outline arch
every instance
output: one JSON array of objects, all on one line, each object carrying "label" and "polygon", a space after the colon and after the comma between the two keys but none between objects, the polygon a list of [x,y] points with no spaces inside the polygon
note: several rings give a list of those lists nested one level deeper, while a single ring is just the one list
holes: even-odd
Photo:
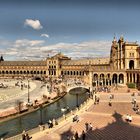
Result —
[{"label": "arch", "polygon": [[109,72],[106,76],[106,81],[107,85],[111,85],[111,76]]},{"label": "arch", "polygon": [[34,74],[36,74],[36,71],[34,71]]},{"label": "arch", "polygon": [[5,71],[2,71],[2,74],[5,74]]},{"label": "arch", "polygon": [[67,71],[68,76],[69,75],[69,71]]},{"label": "arch", "polygon": [[76,87],[69,87],[71,88],[67,89],[67,93],[68,91],[69,93],[74,90],[78,91],[77,90],[77,89],[82,88],[84,90],[88,91],[89,93],[90,89],[89,91],[89,87],[85,87],[87,86],[83,87],[85,86],[80,86]]},{"label": "arch", "polygon": [[105,81],[104,82],[105,78],[104,80],[104,74],[102,74],[104,73],[100,74],[100,78],[99,85],[102,85],[100,86],[104,85]]},{"label": "arch", "polygon": [[22,71],[20,71],[20,74],[22,74]]},{"label": "arch", "polygon": [[39,71],[37,71],[37,74],[39,74]]},{"label": "arch", "polygon": [[8,71],[6,71],[6,74],[8,74]]},{"label": "arch", "polygon": [[13,71],[13,75],[14,74],[17,72]]},{"label": "arch", "polygon": [[124,75],[123,74],[119,74],[119,83],[122,84],[124,83]]},{"label": "arch", "polygon": [[77,70],[76,74],[79,75],[79,72]]},{"label": "arch", "polygon": [[11,74],[12,74],[12,71],[8,72]]},{"label": "arch", "polygon": [[113,73],[112,83],[117,84],[117,77],[118,77],[116,73],[114,75]]},{"label": "arch", "polygon": [[134,60],[130,60],[129,63],[129,69],[134,69]]},{"label": "arch", "polygon": [[94,74],[93,76],[93,80],[96,81],[98,80],[98,74]]},{"label": "arch", "polygon": [[19,74],[19,71],[16,71],[17,74]]}]

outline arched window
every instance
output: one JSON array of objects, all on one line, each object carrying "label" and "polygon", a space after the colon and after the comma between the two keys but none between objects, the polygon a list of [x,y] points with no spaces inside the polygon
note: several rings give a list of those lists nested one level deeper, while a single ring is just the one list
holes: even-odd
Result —
[{"label": "arched window", "polygon": [[134,69],[134,60],[130,60],[129,63],[129,69]]}]

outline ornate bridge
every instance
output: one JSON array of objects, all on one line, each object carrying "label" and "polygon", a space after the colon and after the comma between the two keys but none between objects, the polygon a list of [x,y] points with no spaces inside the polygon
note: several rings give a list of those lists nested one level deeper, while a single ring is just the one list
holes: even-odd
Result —
[{"label": "ornate bridge", "polygon": [[90,89],[90,86],[88,85],[73,85],[71,86],[67,86],[67,92],[68,92],[73,89],[78,88],[84,88],[88,90]]}]

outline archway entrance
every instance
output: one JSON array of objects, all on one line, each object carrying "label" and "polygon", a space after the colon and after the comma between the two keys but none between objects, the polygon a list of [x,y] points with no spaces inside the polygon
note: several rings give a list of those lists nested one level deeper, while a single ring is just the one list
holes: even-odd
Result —
[{"label": "archway entrance", "polygon": [[125,75],[121,74],[119,76],[119,83],[122,84],[124,83],[124,76]]},{"label": "archway entrance", "polygon": [[134,69],[134,60],[130,60],[129,63],[129,69]]},{"label": "archway entrance", "polygon": [[112,83],[117,84],[117,74],[113,74],[113,76]]}]

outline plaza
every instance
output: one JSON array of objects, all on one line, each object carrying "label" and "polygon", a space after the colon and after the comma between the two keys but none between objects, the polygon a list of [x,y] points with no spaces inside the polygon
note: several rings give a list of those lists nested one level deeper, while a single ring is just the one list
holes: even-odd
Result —
[{"label": "plaza", "polygon": [[[139,132],[140,128],[140,122],[139,124],[140,119],[138,114],[133,110],[132,99],[133,98],[131,95],[133,91],[130,93],[125,93],[125,89],[122,93],[114,93],[114,99],[112,100],[112,104],[111,108],[108,104],[109,100],[109,93],[100,93],[100,103],[95,105],[92,99],[89,102],[86,107],[86,108],[81,109],[80,111],[75,114],[79,114],[79,120],[81,120],[77,123],[72,121],[72,117],[73,116],[69,117],[57,126],[48,130],[44,130],[32,135],[33,139],[38,140],[48,140],[46,139],[55,140],[66,140],[68,135],[71,139],[77,131],[80,138],[81,140],[82,138],[82,131],[84,130],[86,134],[86,140],[94,140],[92,139],[99,140],[136,140],[140,138]],[[91,123],[94,129],[87,131],[86,132],[85,123]],[[133,119],[131,123],[127,122],[126,121],[126,114],[131,114]],[[137,100],[138,105],[140,105],[140,98],[136,93],[135,96]]]}]

